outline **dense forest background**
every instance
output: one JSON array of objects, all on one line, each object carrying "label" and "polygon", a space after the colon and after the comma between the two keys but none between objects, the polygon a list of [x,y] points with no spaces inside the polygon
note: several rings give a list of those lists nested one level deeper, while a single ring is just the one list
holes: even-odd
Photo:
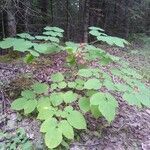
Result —
[{"label": "dense forest background", "polygon": [[36,34],[41,32],[43,28],[48,25],[53,26],[57,26],[62,28],[66,31],[65,34],[65,40],[73,40],[79,42],[88,42],[88,26],[97,26],[105,29],[108,34],[117,36],[127,38],[135,33],[143,33],[150,34],[150,0],[60,0],[0,0],[0,38],[2,38],[10,36],[14,36],[18,33],[23,32],[27,32],[32,34]]}]

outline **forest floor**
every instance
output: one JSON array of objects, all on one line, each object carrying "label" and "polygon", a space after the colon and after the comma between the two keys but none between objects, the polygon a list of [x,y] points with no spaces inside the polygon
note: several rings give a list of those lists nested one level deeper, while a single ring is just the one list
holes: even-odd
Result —
[{"label": "forest floor", "polygon": [[[1,112],[0,117],[0,150],[2,145],[7,141],[1,136],[1,132],[5,131],[13,135],[16,133],[16,129],[20,128],[24,128],[27,134],[28,139],[34,144],[34,150],[44,150],[43,144],[43,140],[42,136],[39,132],[39,125],[40,123],[31,117],[29,118],[23,117],[17,113],[14,112],[9,108],[11,101],[19,95],[21,90],[24,89],[30,85],[36,80],[48,82],[49,77],[51,73],[58,71],[62,71],[62,72],[66,70],[63,65],[65,54],[63,53],[60,55],[57,54],[46,58],[44,57],[34,64],[29,66],[24,64],[19,61],[5,62],[0,62],[0,108]],[[120,96],[116,94],[118,101],[120,106],[118,114],[116,118],[111,125],[108,125],[105,120],[101,119],[96,120],[91,118],[88,121],[89,130],[85,134],[85,132],[79,134],[80,140],[72,143],[70,149],[73,150],[150,150],[150,109],[145,108],[141,109],[137,109],[136,107],[129,106],[124,102]],[[145,76],[145,81],[148,85],[150,82],[150,49],[142,49],[135,46],[133,50],[123,51],[116,48],[105,48],[108,52],[125,60],[129,62],[132,67],[136,68],[136,70]]]}]

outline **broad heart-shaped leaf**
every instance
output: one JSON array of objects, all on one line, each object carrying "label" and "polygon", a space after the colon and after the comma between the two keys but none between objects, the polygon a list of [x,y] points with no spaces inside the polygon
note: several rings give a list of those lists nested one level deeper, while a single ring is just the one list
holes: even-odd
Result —
[{"label": "broad heart-shaped leaf", "polygon": [[79,106],[82,111],[86,113],[87,112],[90,110],[90,102],[88,98],[84,97],[83,97],[79,99]]},{"label": "broad heart-shaped leaf", "polygon": [[74,132],[72,127],[66,120],[62,120],[59,124],[58,126],[60,130],[61,130],[63,135],[67,138],[70,139],[74,139]]},{"label": "broad heart-shaped leaf", "polygon": [[36,96],[34,92],[30,90],[26,90],[21,92],[21,96],[22,96],[27,99],[35,99]]},{"label": "broad heart-shaped leaf", "polygon": [[37,105],[37,100],[29,100],[25,103],[24,108],[24,113],[27,114],[28,114],[34,111]]},{"label": "broad heart-shaped leaf", "polygon": [[79,129],[86,129],[87,128],[86,125],[87,127],[86,122],[84,116],[78,111],[71,111],[68,116],[67,119],[67,120],[74,128]]},{"label": "broad heart-shaped leaf", "polygon": [[106,98],[106,97],[105,93],[102,93],[98,92],[98,93],[93,94],[91,98],[90,99],[90,104],[93,105],[99,105],[101,100],[105,100]]},{"label": "broad heart-shaped leaf", "polygon": [[62,73],[59,72],[51,75],[51,80],[54,82],[60,82],[64,80],[64,77]]},{"label": "broad heart-shaped leaf", "polygon": [[42,124],[40,128],[40,132],[45,133],[49,131],[51,129],[52,129],[56,128],[57,124],[57,120],[54,118],[50,118],[46,120],[42,123]]},{"label": "broad heart-shaped leaf", "polygon": [[106,99],[101,100],[99,104],[99,109],[101,113],[106,119],[109,123],[110,122],[114,120],[116,113],[116,109],[118,106],[118,104],[114,97],[108,93],[106,95]]},{"label": "broad heart-shaped leaf", "polygon": [[28,99],[23,98],[19,98],[15,100],[14,100],[11,105],[11,109],[19,111],[20,110],[24,109],[24,105],[26,104],[27,100]]},{"label": "broad heart-shaped leaf", "polygon": [[48,92],[49,86],[47,84],[43,83],[34,83],[36,84],[32,85],[33,90],[38,94],[47,93]]},{"label": "broad heart-shaped leaf", "polygon": [[92,76],[92,72],[91,69],[81,69],[78,71],[78,75],[84,77],[91,77]]},{"label": "broad heart-shaped leaf", "polygon": [[57,128],[51,128],[45,135],[45,142],[47,147],[51,149],[55,148],[60,145],[60,144],[62,141],[62,132]]},{"label": "broad heart-shaped leaf", "polygon": [[108,122],[112,122],[110,121],[114,120],[116,113],[116,109],[118,106],[118,104],[114,97],[111,94],[107,93],[101,93],[99,92],[95,94],[91,97],[90,101],[92,106],[93,105],[97,105],[99,110],[104,117],[105,117]]},{"label": "broad heart-shaped leaf", "polygon": [[59,106],[63,101],[63,93],[55,93],[55,92],[51,94],[50,97],[50,101],[53,105],[54,106]]},{"label": "broad heart-shaped leaf", "polygon": [[95,78],[91,79],[88,80],[88,81],[84,83],[84,88],[90,90],[95,89],[93,90],[97,90],[100,89],[102,85],[100,81],[101,80],[99,80]]},{"label": "broad heart-shaped leaf", "polygon": [[71,103],[77,100],[77,96],[79,96],[77,94],[72,92],[73,91],[69,91],[63,94],[65,95],[63,96],[65,104],[66,103]]}]

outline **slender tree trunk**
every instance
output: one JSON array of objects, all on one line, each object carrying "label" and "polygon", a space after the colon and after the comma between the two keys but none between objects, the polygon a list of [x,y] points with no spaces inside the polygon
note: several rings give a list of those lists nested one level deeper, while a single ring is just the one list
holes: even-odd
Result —
[{"label": "slender tree trunk", "polygon": [[69,2],[70,1],[66,0],[66,38],[68,41],[70,36],[69,33]]},{"label": "slender tree trunk", "polygon": [[130,16],[129,15],[129,5],[130,7],[129,2],[130,1],[126,0],[125,5],[126,8],[125,11],[126,16],[124,17],[126,17],[125,22],[125,37],[127,38],[129,35],[129,22],[130,24],[129,20]]},{"label": "slender tree trunk", "polygon": [[85,0],[79,0],[79,5],[78,18],[78,32],[79,36],[78,34],[79,38],[78,36],[79,42],[83,42],[84,36],[83,38],[84,32],[84,19],[85,5]]},{"label": "slender tree trunk", "polygon": [[47,16],[48,10],[48,0],[40,0],[41,13],[42,17],[42,25],[45,26],[47,25],[48,20]]},{"label": "slender tree trunk", "polygon": [[90,7],[89,9],[90,5],[89,4],[90,0],[86,0],[85,3],[85,14],[84,12],[85,16],[84,19],[85,17],[84,22],[84,43],[88,43],[88,34],[89,20],[89,11]]},{"label": "slender tree trunk", "polygon": [[53,14],[53,0],[50,0],[50,6],[51,18],[51,24],[53,27],[53,19],[54,21]]},{"label": "slender tree trunk", "polygon": [[13,0],[9,0],[8,2],[7,13],[7,33],[9,37],[12,37],[16,35],[17,31],[16,23],[15,12],[14,1]]},{"label": "slender tree trunk", "polygon": [[30,13],[31,13],[29,8],[31,8],[31,2],[32,1],[28,0],[25,2],[27,7],[26,7],[24,11],[25,25],[25,30],[26,32],[30,32],[30,23],[31,19],[30,21],[31,17],[30,19]]}]

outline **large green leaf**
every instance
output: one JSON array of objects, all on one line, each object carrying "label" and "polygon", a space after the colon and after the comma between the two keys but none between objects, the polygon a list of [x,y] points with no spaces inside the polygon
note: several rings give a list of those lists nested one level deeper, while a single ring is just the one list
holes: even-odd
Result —
[{"label": "large green leaf", "polygon": [[55,106],[59,106],[63,101],[63,93],[55,93],[55,92],[50,95],[50,100],[54,107]]},{"label": "large green leaf", "polygon": [[13,49],[18,51],[23,52],[28,51],[33,45],[34,44],[30,41],[26,41],[22,39],[16,39],[13,44]]},{"label": "large green leaf", "polygon": [[67,138],[70,139],[74,139],[74,132],[72,127],[66,120],[62,120],[59,124],[58,126],[60,130],[61,130],[63,135]]},{"label": "large green leaf", "polygon": [[71,103],[77,100],[77,96],[79,96],[77,94],[72,92],[73,91],[67,91],[69,92],[64,93],[64,102],[67,103]]},{"label": "large green leaf", "polygon": [[68,87],[71,88],[75,88],[76,86],[76,82],[68,82]]},{"label": "large green leaf", "polygon": [[62,73],[59,72],[51,75],[51,80],[54,82],[60,82],[64,80],[64,77]]},{"label": "large green leaf", "polygon": [[92,115],[97,119],[101,116],[102,116],[101,112],[99,111],[98,106],[94,105],[90,105],[92,106],[90,107]]},{"label": "large green leaf", "polygon": [[24,108],[24,113],[27,114],[28,114],[34,111],[37,105],[37,100],[29,100],[25,103]]},{"label": "large green leaf", "polygon": [[78,71],[78,75],[84,77],[91,77],[93,75],[91,69],[81,69]]},{"label": "large green leaf", "polygon": [[102,85],[100,81],[101,80],[99,80],[95,78],[91,79],[88,80],[88,81],[84,83],[84,88],[90,90],[95,89],[96,90],[100,89]]},{"label": "large green leaf", "polygon": [[135,93],[133,93],[129,92],[131,93],[127,92],[125,94],[124,92],[123,99],[125,100],[131,105],[133,105],[141,107],[141,103],[140,99],[137,98]]},{"label": "large green leaf", "polygon": [[106,97],[105,93],[101,93],[100,92],[93,94],[93,95],[90,99],[90,104],[93,105],[99,105],[101,103],[99,102],[106,99]]},{"label": "large green leaf", "polygon": [[26,104],[27,100],[28,99],[23,98],[19,98],[17,99],[14,101],[13,101],[11,105],[11,109],[19,111],[20,110],[24,109],[24,105]]},{"label": "large green leaf", "polygon": [[72,111],[72,113],[71,111],[67,118],[67,120],[74,128],[79,129],[86,129],[86,122],[84,117],[80,112],[76,111]]},{"label": "large green leaf", "polygon": [[50,118],[46,120],[42,123],[42,124],[40,128],[40,132],[46,133],[47,132],[51,129],[52,129],[56,128],[57,124],[57,120],[54,118]]},{"label": "large green leaf", "polygon": [[59,83],[58,82],[58,86],[61,90],[62,89],[66,88],[67,84],[67,83],[63,81]]},{"label": "large green leaf", "polygon": [[52,117],[53,117],[53,116],[55,113],[55,111],[53,107],[49,106],[48,108],[48,106],[46,107],[42,108],[44,109],[40,108],[39,111],[37,118],[38,119],[42,120],[46,120]]},{"label": "large green leaf", "polygon": [[36,38],[27,33],[21,33],[16,35],[22,38],[30,40],[34,40]]},{"label": "large green leaf", "polygon": [[16,39],[14,38],[7,38],[2,41],[0,41],[0,48],[5,49],[11,48],[12,47],[14,42],[12,42]]},{"label": "large green leaf", "polygon": [[88,98],[84,97],[83,97],[79,99],[79,106],[82,111],[86,113],[87,112],[90,110],[90,102]]},{"label": "large green leaf", "polygon": [[62,132],[57,128],[53,128],[49,129],[49,130],[45,135],[45,142],[47,147],[51,149],[55,148],[60,145],[60,144],[62,141]]},{"label": "large green leaf", "polygon": [[116,109],[118,106],[118,104],[114,97],[111,94],[107,93],[99,93],[101,92],[94,94],[91,98],[90,100],[91,104],[91,105],[95,105],[99,107],[98,108],[102,115],[105,117],[108,122],[112,122],[110,121],[114,120],[116,113]]},{"label": "large green leaf", "polygon": [[45,96],[43,97],[41,97],[38,101],[38,103],[37,108],[39,112],[40,110],[41,109],[48,109],[50,106],[50,98]]},{"label": "large green leaf", "polygon": [[116,111],[117,106],[118,108],[118,103],[117,102],[114,98],[114,97],[107,93],[106,95],[106,99],[101,100],[99,103],[99,109],[101,113],[106,119],[109,123],[110,122],[114,120],[115,119]]},{"label": "large green leaf", "polygon": [[36,96],[34,92],[30,90],[24,90],[26,91],[22,91],[21,94],[24,98],[29,99],[35,99]]},{"label": "large green leaf", "polygon": [[47,84],[43,83],[34,83],[36,84],[32,85],[33,90],[38,94],[47,93],[48,92],[49,86]]}]

